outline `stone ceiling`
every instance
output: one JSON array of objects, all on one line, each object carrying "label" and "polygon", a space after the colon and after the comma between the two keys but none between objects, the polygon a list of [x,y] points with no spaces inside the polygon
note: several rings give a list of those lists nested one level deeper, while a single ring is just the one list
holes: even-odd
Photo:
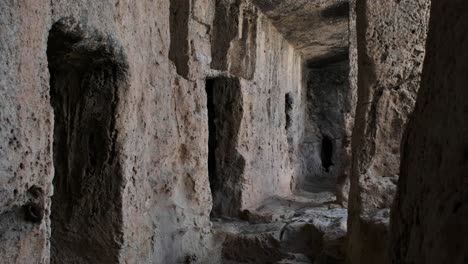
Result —
[{"label": "stone ceiling", "polygon": [[347,57],[348,49],[348,28],[349,6],[348,0],[252,0],[272,21],[275,26],[291,44],[295,46],[308,62],[314,64],[332,60],[340,60]]}]

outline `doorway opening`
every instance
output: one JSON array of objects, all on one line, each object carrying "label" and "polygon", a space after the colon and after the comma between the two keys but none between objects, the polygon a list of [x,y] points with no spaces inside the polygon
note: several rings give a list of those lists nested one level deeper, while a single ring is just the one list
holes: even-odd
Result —
[{"label": "doorway opening", "polygon": [[229,216],[238,216],[241,206],[241,198],[242,178],[245,166],[245,161],[241,154],[237,151],[237,146],[243,113],[243,98],[239,79],[235,78],[217,77],[218,78],[207,79],[206,84],[209,138],[208,143],[208,169],[210,185],[213,199],[212,217]]},{"label": "doorway opening", "polygon": [[322,139],[321,148],[321,155],[322,167],[326,172],[330,172],[330,167],[334,165],[332,158],[333,158],[333,142],[331,138],[325,135],[324,135]]},{"label": "doorway opening", "polygon": [[50,101],[54,112],[53,157],[55,172],[53,181],[54,189],[51,210],[51,263],[117,263],[120,244],[122,241],[121,198],[122,175],[118,162],[115,144],[117,133],[115,126],[115,115],[118,99],[118,90],[125,84],[127,69],[123,55],[117,48],[115,42],[106,36],[93,36],[94,32],[84,31],[83,26],[70,19],[62,19],[53,25],[49,33],[47,52],[50,76]]}]

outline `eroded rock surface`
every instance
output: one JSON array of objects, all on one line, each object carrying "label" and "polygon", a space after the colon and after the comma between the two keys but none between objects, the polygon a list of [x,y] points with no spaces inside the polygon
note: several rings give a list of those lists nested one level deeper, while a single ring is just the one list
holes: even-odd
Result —
[{"label": "eroded rock surface", "polygon": [[466,263],[468,259],[468,226],[466,220],[468,216],[467,184],[468,156],[468,91],[467,87],[468,79],[467,71],[468,65],[468,37],[468,22],[466,18],[468,11],[467,1],[454,0],[456,1],[433,1],[428,40],[421,85],[415,110],[409,122],[402,145],[402,161],[396,201],[393,208],[391,222],[392,263],[404,264],[411,263],[421,264],[452,263],[457,264]]},{"label": "eroded rock surface", "polygon": [[[421,73],[430,0],[373,1],[319,0],[131,0],[22,1],[6,0],[0,2],[0,135],[0,260],[6,263],[283,263],[345,263],[388,263],[389,210],[398,182],[402,131],[415,102]],[[462,89],[465,67],[465,52],[455,53],[466,46],[465,34],[455,35],[454,30],[466,33],[465,4],[456,0],[452,3],[439,2],[434,8],[440,18],[432,21],[433,30],[445,34],[432,36],[420,102],[404,143],[402,175],[392,226],[393,263],[440,263],[450,258],[454,264],[466,262],[463,254],[465,230],[461,219],[467,218],[464,202],[467,152],[465,141],[466,91]],[[349,217],[346,209],[349,174],[352,180],[349,195]],[[437,120],[432,128],[432,114]]]},{"label": "eroded rock surface", "polygon": [[[29,2],[1,1],[0,61],[0,138],[0,258],[7,263],[83,262],[130,263],[218,263],[209,216],[212,209],[212,197],[208,173],[209,127],[206,86],[206,79],[223,78],[238,79],[235,99],[242,111],[231,125],[237,136],[226,149],[245,158],[245,170],[238,170],[237,193],[222,193],[230,198],[219,203],[236,211],[256,207],[268,197],[289,195],[295,187],[298,167],[295,163],[302,131],[300,125],[303,118],[302,57],[275,28],[267,17],[248,1],[224,1],[204,0],[182,1],[38,1]],[[56,33],[63,19],[71,19],[81,31],[74,35],[72,25]],[[41,195],[31,194],[31,189],[41,189]],[[287,105],[285,101],[287,93],[293,102]],[[74,247],[69,239],[81,245]],[[54,244],[51,252],[50,236]]]},{"label": "eroded rock surface", "polygon": [[[358,100],[356,110],[355,124],[352,139],[352,154],[353,158],[349,207],[350,212],[349,225],[350,234],[349,247],[350,263],[384,263],[389,259],[383,243],[387,243],[386,230],[375,227],[373,221],[369,221],[378,210],[389,208],[393,200],[399,175],[400,145],[404,127],[415,103],[424,56],[426,34],[430,1],[426,0],[390,1],[377,1],[357,0],[357,41],[358,59],[357,64],[352,64],[351,67],[358,67]],[[380,234],[372,233],[376,230],[381,230]]]}]

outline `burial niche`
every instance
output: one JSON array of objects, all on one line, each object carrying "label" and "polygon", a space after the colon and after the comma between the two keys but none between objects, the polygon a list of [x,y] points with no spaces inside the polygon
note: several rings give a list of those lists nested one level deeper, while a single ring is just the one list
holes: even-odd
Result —
[{"label": "burial niche", "polygon": [[121,201],[122,175],[118,161],[115,143],[117,135],[115,127],[116,109],[118,102],[117,91],[124,86],[127,74],[125,59],[115,41],[109,37],[100,35],[69,19],[63,19],[53,25],[49,33],[47,52],[50,75],[50,98],[54,113],[53,155],[55,174],[53,182],[54,188],[51,210],[51,263],[117,263],[120,244],[122,240]]},{"label": "burial niche", "polygon": [[243,98],[239,79],[235,78],[219,77],[206,80],[207,103],[208,115],[209,137],[208,169],[210,185],[213,199],[212,217],[229,216],[238,216],[241,206],[240,202],[242,177],[245,166],[245,160],[237,150],[237,145],[243,112]]}]

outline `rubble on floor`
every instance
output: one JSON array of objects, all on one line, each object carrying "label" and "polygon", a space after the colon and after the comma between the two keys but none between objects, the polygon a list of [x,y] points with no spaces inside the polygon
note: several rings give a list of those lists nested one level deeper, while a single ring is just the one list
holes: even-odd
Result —
[{"label": "rubble on floor", "polygon": [[334,203],[335,198],[333,194],[327,191],[317,192],[302,191],[296,195],[284,198],[278,197],[272,197],[268,199],[259,207],[254,210],[245,210],[242,215],[242,220],[236,219],[212,219],[217,239],[222,243],[222,250],[223,264],[258,263],[287,264],[314,263],[312,264],[344,263],[347,228],[347,209],[341,207]]}]

